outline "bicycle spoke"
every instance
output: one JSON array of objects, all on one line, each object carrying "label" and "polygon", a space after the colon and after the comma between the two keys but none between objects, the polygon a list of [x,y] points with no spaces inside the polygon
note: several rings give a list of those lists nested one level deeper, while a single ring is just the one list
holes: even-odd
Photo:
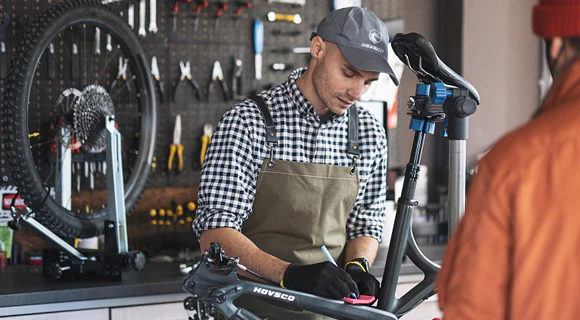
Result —
[{"label": "bicycle spoke", "polygon": [[52,102],[54,106],[56,103],[56,102],[50,98],[50,93],[46,92],[43,88],[38,87],[37,85],[33,83],[32,86],[36,88],[41,91],[42,91],[43,95],[43,98],[46,98]]},{"label": "bicycle spoke", "polygon": [[[73,72],[77,71],[80,75],[80,70],[76,63],[75,62],[74,64],[74,59],[72,59],[72,55],[68,49],[66,45],[63,46],[63,47],[70,59],[68,59],[72,62],[72,66],[74,70],[71,71]],[[62,37],[60,33],[58,35],[62,42],[66,43],[64,39]],[[81,82],[81,87],[85,87],[85,84]],[[82,81],[82,78],[81,79]]]},{"label": "bicycle spoke", "polygon": [[[111,58],[106,61],[106,63],[102,69],[99,74],[98,78],[99,80],[105,71],[106,71],[107,67],[110,63],[116,56],[116,55],[119,50],[118,46],[117,48],[116,46],[116,50],[112,53]],[[108,57],[108,52],[107,55]]]}]

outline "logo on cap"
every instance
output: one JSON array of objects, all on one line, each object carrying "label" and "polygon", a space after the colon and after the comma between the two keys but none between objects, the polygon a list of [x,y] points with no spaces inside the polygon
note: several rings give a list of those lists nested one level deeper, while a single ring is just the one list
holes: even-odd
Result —
[{"label": "logo on cap", "polygon": [[377,44],[381,42],[382,41],[382,37],[381,33],[377,30],[371,30],[369,33],[369,39],[375,44]]}]

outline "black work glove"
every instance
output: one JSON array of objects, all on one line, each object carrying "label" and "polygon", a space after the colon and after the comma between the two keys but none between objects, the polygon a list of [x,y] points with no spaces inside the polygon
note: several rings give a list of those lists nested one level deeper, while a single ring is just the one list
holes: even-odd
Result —
[{"label": "black work glove", "polygon": [[282,283],[283,287],[294,290],[314,294],[320,296],[336,299],[341,299],[345,297],[350,297],[352,291],[358,298],[359,292],[357,286],[349,274],[345,271],[329,262],[324,262],[315,264],[302,266],[292,263],[285,272]]},{"label": "black work glove", "polygon": [[380,285],[379,281],[371,274],[367,272],[369,270],[365,270],[365,266],[357,262],[350,262],[345,265],[345,270],[352,278],[356,284],[359,290],[360,294],[378,297]]}]

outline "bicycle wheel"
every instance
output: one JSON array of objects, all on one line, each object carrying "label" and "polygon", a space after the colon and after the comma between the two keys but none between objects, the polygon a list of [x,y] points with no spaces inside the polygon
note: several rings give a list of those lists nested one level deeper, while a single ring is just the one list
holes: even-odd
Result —
[{"label": "bicycle wheel", "polygon": [[[114,111],[117,126],[122,136],[123,179],[127,214],[136,205],[146,185],[152,162],[156,132],[156,95],[145,52],[137,36],[115,11],[93,0],[72,0],[60,3],[46,11],[28,28],[18,47],[9,72],[4,116],[5,146],[13,180],[26,203],[36,214],[36,218],[49,229],[63,237],[90,237],[102,233],[104,222],[107,218],[106,150],[103,150],[104,137],[104,114]],[[104,45],[96,47],[99,38]],[[111,110],[104,109],[103,104],[107,104]]]}]

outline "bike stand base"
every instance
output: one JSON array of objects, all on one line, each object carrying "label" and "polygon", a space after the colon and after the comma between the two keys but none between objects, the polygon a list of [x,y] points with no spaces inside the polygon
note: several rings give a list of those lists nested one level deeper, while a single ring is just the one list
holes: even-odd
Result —
[{"label": "bike stand base", "polygon": [[143,268],[145,264],[145,258],[143,253],[134,251],[124,254],[116,254],[110,255],[94,250],[79,250],[83,255],[87,257],[87,260],[82,262],[73,260],[61,251],[54,249],[43,249],[43,274],[50,278],[70,280],[86,280],[109,281],[128,281],[137,279],[137,272]]},{"label": "bike stand base", "polygon": [[67,252],[75,252],[74,255],[69,254],[59,246],[55,246],[51,249],[47,249],[43,250],[43,275],[56,279],[81,280],[120,281],[127,281],[134,280],[138,277],[136,273],[144,268],[146,260],[144,254],[138,251],[131,251],[119,253],[118,232],[117,224],[113,221],[108,220],[104,222],[104,250],[98,250],[82,249],[84,250],[73,249]]}]

